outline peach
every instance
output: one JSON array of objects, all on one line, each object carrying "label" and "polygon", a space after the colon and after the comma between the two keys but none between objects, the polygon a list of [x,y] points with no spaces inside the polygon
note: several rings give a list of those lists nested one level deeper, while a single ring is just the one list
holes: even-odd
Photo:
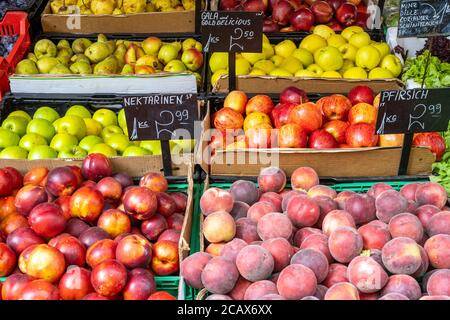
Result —
[{"label": "peach", "polygon": [[337,192],[333,189],[327,186],[321,185],[315,185],[308,190],[307,195],[312,198],[316,197],[317,196],[326,196],[332,199],[336,198],[337,194]]},{"label": "peach", "polygon": [[345,226],[355,228],[355,222],[352,216],[347,212],[343,210],[333,210],[328,213],[324,218],[323,222],[322,223],[322,229],[324,234],[328,236],[330,236],[333,231],[335,230],[339,227]]},{"label": "peach", "polygon": [[261,169],[261,170],[257,180],[260,191],[264,193],[267,192],[279,192],[283,190],[286,184],[286,175],[283,170],[277,167],[269,167]]},{"label": "peach", "polygon": [[419,284],[415,279],[408,275],[403,274],[394,275],[390,276],[389,280],[381,292],[381,295],[384,296],[391,293],[397,293],[401,294],[405,296],[411,300],[418,300],[421,296],[421,289]]},{"label": "peach", "polygon": [[318,283],[316,291],[314,295],[314,297],[318,298],[319,300],[323,300],[327,290],[329,289],[326,286],[319,284]]},{"label": "peach", "polygon": [[209,242],[213,243],[226,242],[231,240],[235,237],[236,233],[236,224],[232,216],[228,212],[224,211],[216,211],[216,212],[209,214],[205,219],[203,223],[203,233],[205,237]]},{"label": "peach", "polygon": [[438,295],[434,296],[423,296],[418,300],[450,300],[450,296],[442,295]]},{"label": "peach", "polygon": [[408,201],[408,205],[406,211],[406,212],[413,213],[416,211],[419,206],[416,202],[409,200]]},{"label": "peach", "polygon": [[391,273],[396,274],[403,274],[410,275],[416,272],[422,264],[422,260],[421,256],[420,247],[415,241],[409,238],[403,237],[391,239],[383,248],[382,251],[382,260],[384,265]]},{"label": "peach", "polygon": [[196,252],[185,259],[181,262],[180,269],[180,275],[183,277],[187,284],[193,288],[200,289],[204,287],[202,283],[201,278],[202,271],[207,264],[213,257],[207,253],[203,252]]},{"label": "peach", "polygon": [[259,200],[261,202],[268,202],[272,204],[275,208],[275,211],[278,212],[282,212],[282,196],[277,193],[273,192],[267,192],[262,194]]},{"label": "peach", "polygon": [[235,201],[240,201],[251,205],[258,201],[259,196],[259,191],[257,187],[253,182],[245,180],[236,180],[231,186],[229,191]]},{"label": "peach", "polygon": [[431,296],[436,296],[441,295],[446,296],[450,296],[450,270],[448,269],[442,269],[432,274],[428,280],[427,287],[427,293]]},{"label": "peach", "polygon": [[427,233],[429,236],[433,236],[439,234],[446,234],[450,235],[450,212],[448,211],[442,211],[438,213],[434,215],[433,215],[429,221],[427,228]]},{"label": "peach", "polygon": [[380,221],[376,220],[362,226],[358,229],[358,233],[360,234],[363,240],[363,249],[376,249],[381,250],[386,243],[391,240],[391,236],[388,229],[388,225]]},{"label": "peach", "polygon": [[356,192],[348,190],[346,190],[337,194],[336,198],[334,200],[337,204],[339,209],[340,209],[344,210],[345,206],[345,204],[348,198],[354,195],[356,195]]},{"label": "peach", "polygon": [[380,194],[384,191],[389,190],[393,190],[392,186],[388,184],[381,182],[380,183],[376,183],[368,190],[367,195],[375,199],[377,198],[379,194]]},{"label": "peach", "polygon": [[233,207],[234,201],[232,194],[228,191],[217,188],[210,188],[204,192],[200,200],[200,206],[202,213],[206,216],[214,212],[221,211],[231,212]]},{"label": "peach", "polygon": [[286,299],[278,294],[268,294],[263,296],[258,300],[286,300]]},{"label": "peach", "polygon": [[365,293],[359,292],[360,300],[378,300],[379,296],[379,294],[378,292],[372,293]]},{"label": "peach", "polygon": [[262,240],[266,240],[274,238],[283,238],[288,239],[291,237],[293,228],[292,224],[289,218],[285,214],[274,212],[265,215],[258,220],[257,227],[257,231],[259,236]]},{"label": "peach", "polygon": [[415,215],[408,213],[402,213],[395,216],[390,220],[389,225],[389,231],[393,238],[404,237],[410,238],[417,242],[421,241],[424,235],[423,227],[419,219]]},{"label": "peach", "polygon": [[361,195],[357,194],[349,197],[346,201],[344,206],[344,210],[348,212],[354,219],[356,225],[360,225],[371,221],[376,219],[376,215],[375,202],[373,198],[366,195]]},{"label": "peach", "polygon": [[320,283],[327,277],[329,269],[328,261],[324,254],[319,251],[312,249],[301,249],[292,257],[291,261],[291,265],[295,264],[299,264],[303,265],[307,267],[313,271],[316,277],[318,283]]},{"label": "peach", "polygon": [[404,295],[400,293],[392,292],[394,293],[389,293],[384,295],[377,300],[409,300],[409,298]]},{"label": "peach", "polygon": [[420,184],[417,188],[415,195],[415,201],[420,205],[429,204],[434,205],[439,208],[443,208],[447,202],[447,193],[444,188],[444,187],[437,183],[431,182],[425,182],[427,183]]},{"label": "peach", "polygon": [[335,284],[331,287],[328,290],[325,295],[324,300],[360,300],[358,289],[352,284],[348,282],[341,282]]},{"label": "peach", "polygon": [[329,249],[331,254],[336,261],[343,263],[348,263],[354,258],[359,255],[363,248],[363,241],[356,229],[349,227],[339,227],[334,231],[332,232],[329,238]]},{"label": "peach", "polygon": [[308,227],[306,227],[298,230],[295,234],[293,240],[293,244],[298,247],[300,247],[304,240],[309,236],[313,234],[322,234],[322,232],[320,229]]},{"label": "peach", "polygon": [[209,296],[204,300],[232,300],[231,297],[227,296],[228,295],[217,294],[213,294]]},{"label": "peach", "polygon": [[268,280],[263,280],[252,283],[249,287],[248,287],[244,295],[244,300],[258,300],[262,297],[269,294],[278,294],[277,288],[275,284],[272,282]]},{"label": "peach", "polygon": [[275,207],[272,203],[268,202],[258,202],[250,206],[250,207],[247,212],[247,217],[255,221],[256,222],[258,222],[260,218],[269,213],[276,212],[276,208]]},{"label": "peach", "polygon": [[426,229],[428,228],[428,224],[430,219],[437,213],[438,213],[442,211],[437,207],[433,205],[422,205],[416,209],[414,213],[418,218],[422,224],[422,226]]},{"label": "peach", "polygon": [[223,248],[225,245],[225,243],[211,243],[206,247],[205,252],[211,255],[212,256],[221,256]]},{"label": "peach", "polygon": [[382,266],[378,264],[375,260],[369,257],[360,256],[353,259],[348,266],[347,271],[347,277],[349,280],[349,282],[356,286],[359,291],[363,293],[372,293],[380,291],[386,284],[388,280],[389,276],[384,270]]},{"label": "peach", "polygon": [[425,274],[429,267],[429,259],[425,249],[421,246],[419,244],[419,248],[421,256],[421,264],[420,266],[411,276],[416,279],[421,277]]},{"label": "peach", "polygon": [[236,238],[239,238],[243,240],[247,243],[251,243],[255,241],[259,241],[261,239],[260,238],[257,231],[257,222],[249,218],[242,218],[236,221]]},{"label": "peach", "polygon": [[388,190],[383,192],[377,197],[375,201],[376,211],[376,217],[383,222],[388,223],[392,217],[398,214],[405,212],[408,206],[408,202],[406,198],[405,198],[398,192],[394,190]]},{"label": "peach", "polygon": [[250,207],[247,203],[239,201],[235,201],[233,207],[233,208],[230,213],[234,220],[237,220],[241,218],[247,217],[247,214]]},{"label": "peach", "polygon": [[441,269],[434,269],[425,273],[422,278],[420,283],[422,290],[422,292],[426,292],[427,291],[427,287],[428,281],[432,274],[433,274],[439,270]]},{"label": "peach", "polygon": [[248,280],[253,282],[267,279],[272,273],[274,269],[274,260],[272,256],[268,250],[260,246],[256,245],[248,245],[240,250],[236,258],[236,265],[239,272],[241,276]]},{"label": "peach", "polygon": [[318,205],[311,199],[306,196],[296,196],[291,199],[287,207],[287,215],[292,222],[295,227],[310,227],[314,225],[318,221],[320,214],[320,209]]},{"label": "peach", "polygon": [[421,185],[418,183],[413,183],[405,185],[400,189],[400,194],[406,198],[408,200],[412,201],[416,201],[416,194],[417,188]]},{"label": "peach", "polygon": [[86,263],[92,268],[104,261],[111,259],[115,259],[116,253],[117,244],[114,240],[108,239],[104,239],[94,243],[94,244],[89,247],[86,253]]},{"label": "peach", "polygon": [[433,236],[426,241],[424,247],[428,256],[430,263],[434,268],[445,269],[450,269],[450,235],[443,234],[439,234]]},{"label": "peach", "polygon": [[46,244],[37,244],[29,247],[22,252],[19,258],[18,264],[20,271],[32,277],[42,279],[51,282],[55,282],[61,277],[65,270],[65,259],[63,254],[55,248],[52,247]]},{"label": "peach", "polygon": [[306,195],[306,193],[305,191],[301,191],[291,190],[289,191],[288,191],[282,195],[282,207],[281,205],[282,212],[285,212],[287,208],[287,206],[291,198],[297,195]]},{"label": "peach", "polygon": [[234,300],[244,300],[244,296],[247,289],[252,283],[244,278],[240,276],[236,283],[233,289],[229,292],[229,296]]},{"label": "peach", "polygon": [[237,238],[236,238],[225,244],[222,248],[220,255],[225,258],[233,262],[235,262],[237,256],[241,249],[248,245],[247,244],[244,240]]},{"label": "peach", "polygon": [[201,274],[201,280],[203,285],[209,292],[217,294],[226,294],[230,292],[234,287],[239,277],[239,272],[234,263],[222,257],[213,257],[205,266]]},{"label": "peach", "polygon": [[291,259],[294,254],[294,248],[290,244],[285,238],[271,238],[273,239],[265,240],[261,245],[262,247],[268,250],[271,254],[274,260],[274,272],[279,272],[283,270],[286,266],[290,264]]},{"label": "peach", "polygon": [[333,263],[333,258],[330,251],[328,241],[329,243],[329,240],[327,236],[322,234],[313,234],[309,236],[301,243],[300,249],[304,249],[309,248],[317,250],[321,252],[326,256],[329,263]]},{"label": "peach", "polygon": [[126,237],[119,241],[116,248],[116,259],[120,262],[126,267],[130,269],[137,268],[146,268],[149,264],[152,259],[152,246],[150,242],[144,237],[139,235],[133,234]]},{"label": "peach", "polygon": [[288,266],[281,272],[277,281],[277,288],[280,295],[285,298],[289,300],[299,300],[307,296],[312,296],[316,292],[317,286],[317,280],[313,271],[307,267],[300,264],[294,264]]},{"label": "peach", "polygon": [[319,184],[319,179],[318,175],[315,170],[309,167],[299,167],[292,173],[291,178],[292,189],[295,190],[304,190],[308,191],[313,187]]},{"label": "peach", "polygon": [[326,196],[317,196],[313,198],[313,200],[319,207],[320,211],[320,215],[318,220],[315,226],[318,228],[322,228],[322,224],[325,217],[328,213],[334,210],[337,210],[338,208],[337,202],[336,202],[332,199]]}]

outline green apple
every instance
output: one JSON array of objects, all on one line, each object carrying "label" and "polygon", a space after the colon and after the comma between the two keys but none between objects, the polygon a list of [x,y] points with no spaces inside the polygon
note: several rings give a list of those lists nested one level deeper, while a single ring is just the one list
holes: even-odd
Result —
[{"label": "green apple", "polygon": [[49,143],[55,134],[55,129],[51,122],[47,120],[37,118],[39,119],[34,119],[32,120],[28,123],[26,132],[29,133],[35,133],[40,135],[44,137],[47,141]]},{"label": "green apple", "polygon": [[75,136],[79,140],[86,136],[86,125],[83,119],[78,116],[72,115],[66,115],[55,122],[56,130],[57,133],[64,133],[69,134]]},{"label": "green apple", "polygon": [[321,67],[325,71],[334,71],[338,70],[342,67],[343,63],[343,58],[339,50],[335,47],[327,46],[316,51],[314,54],[315,63]]},{"label": "green apple", "polygon": [[284,58],[286,58],[292,54],[293,52],[297,47],[293,41],[291,40],[284,40],[275,45],[274,51],[275,49],[275,54],[280,56]]},{"label": "green apple", "polygon": [[2,149],[11,146],[17,146],[19,142],[20,138],[17,134],[9,130],[4,128],[0,128],[0,149]]},{"label": "green apple", "polygon": [[314,63],[313,54],[308,51],[308,50],[300,48],[294,50],[291,56],[295,57],[296,58],[302,63],[303,67],[306,67]]},{"label": "green apple", "polygon": [[182,140],[170,140],[169,143],[170,149],[172,154],[188,153],[192,153],[194,151],[195,145],[195,140],[193,139],[184,139]]},{"label": "green apple", "polygon": [[280,66],[280,68],[285,70],[292,74],[294,74],[299,70],[303,69],[302,63],[296,58],[292,56],[290,56],[286,58]]},{"label": "green apple", "polygon": [[357,51],[359,50],[354,46],[350,44],[345,44],[339,47],[340,54],[341,53],[343,58],[351,61],[355,61]]},{"label": "green apple", "polygon": [[58,152],[61,152],[64,148],[78,145],[78,140],[75,136],[65,133],[57,133],[53,138],[51,141],[50,146]]},{"label": "green apple", "polygon": [[117,126],[118,124],[117,117],[113,110],[106,109],[98,109],[93,115],[92,119],[93,119],[100,123],[103,127],[104,128],[113,125]]},{"label": "green apple", "polygon": [[161,150],[161,144],[159,140],[145,140],[140,142],[140,147],[149,151],[154,155],[161,155],[162,151]]},{"label": "green apple", "polygon": [[32,119],[44,119],[52,123],[56,120],[60,118],[60,116],[56,110],[47,106],[45,106],[38,108],[35,112]]},{"label": "green apple", "polygon": [[125,128],[127,128],[126,118],[125,113],[125,109],[123,108],[119,111],[118,116],[118,123],[120,128],[125,131]]},{"label": "green apple", "polygon": [[28,159],[32,160],[39,159],[48,159],[57,158],[57,152],[49,146],[43,145],[39,145],[34,147],[29,151],[28,155]]},{"label": "green apple", "polygon": [[97,144],[91,148],[91,149],[88,153],[88,154],[97,153],[104,154],[102,155],[109,156],[117,156],[117,153],[115,149],[104,143],[99,143],[101,144]]},{"label": "green apple", "polygon": [[367,79],[367,74],[365,70],[363,68],[359,67],[351,67],[344,72],[343,77],[343,78],[350,79]]},{"label": "green apple", "polygon": [[11,146],[4,149],[0,152],[0,158],[3,159],[26,159],[28,155],[28,151],[18,146]]},{"label": "green apple", "polygon": [[394,78],[399,76],[402,70],[402,65],[400,59],[396,56],[392,54],[389,54],[383,58],[380,64],[380,67],[384,69],[389,70],[392,74]]},{"label": "green apple", "polygon": [[111,125],[104,128],[103,129],[100,135],[103,140],[106,141],[107,138],[113,134],[122,134],[124,133],[122,129],[119,127],[115,125]]},{"label": "green apple", "polygon": [[304,69],[296,72],[294,76],[297,77],[304,78],[302,77],[312,78],[317,77],[317,74],[312,71],[305,69]]},{"label": "green apple", "polygon": [[307,70],[312,71],[315,75],[316,77],[320,77],[323,73],[324,71],[320,66],[316,64],[313,64],[309,66],[308,65]]},{"label": "green apple", "polygon": [[355,60],[355,64],[359,67],[363,68],[367,70],[370,70],[376,67],[377,67],[380,62],[380,54],[378,50],[372,46],[371,45],[367,45],[363,47],[362,48],[358,49]]},{"label": "green apple", "polygon": [[382,59],[390,53],[390,48],[388,44],[384,42],[376,42],[370,45],[374,46],[378,51],[379,51],[381,59]]},{"label": "green apple", "polygon": [[369,72],[368,77],[370,79],[390,79],[394,78],[393,74],[388,70],[380,67],[376,67]]},{"label": "green apple", "polygon": [[176,59],[180,50],[177,48],[172,44],[163,44],[158,53],[158,59],[165,65],[171,61],[172,60]]},{"label": "green apple", "polygon": [[42,136],[38,134],[34,133],[29,133],[27,134],[26,134],[21,138],[19,142],[19,146],[28,151],[29,151],[34,147],[40,145],[48,145],[48,143],[46,139]]},{"label": "green apple", "polygon": [[371,41],[370,36],[367,32],[361,32],[359,33],[353,34],[348,41],[349,41],[350,44],[358,48],[360,48],[370,45]]},{"label": "green apple", "polygon": [[100,135],[103,128],[101,124],[97,121],[93,119],[89,118],[83,118],[84,123],[85,121],[86,129],[86,135]]},{"label": "green apple", "polygon": [[97,136],[90,135],[85,137],[79,142],[79,146],[85,150],[87,152],[89,152],[92,148],[92,147],[96,145],[104,142],[102,138],[98,136]]},{"label": "green apple", "polygon": [[117,133],[116,134],[112,134],[106,138],[105,142],[110,146],[120,153],[123,153],[125,150],[130,144],[128,137],[123,134]]},{"label": "green apple", "polygon": [[90,111],[85,107],[81,105],[73,105],[66,111],[65,115],[75,115],[80,117],[84,119],[85,118],[91,118],[92,116]]},{"label": "green apple", "polygon": [[26,128],[29,121],[23,117],[15,116],[9,116],[4,120],[1,127],[15,133],[21,137],[22,136],[26,133]]},{"label": "green apple", "polygon": [[284,69],[280,68],[277,68],[273,70],[269,73],[270,76],[279,77],[292,77],[293,75],[292,73]]},{"label": "green apple", "polygon": [[15,116],[22,117],[28,120],[28,122],[32,120],[32,117],[26,112],[22,110],[18,110],[11,112],[8,116],[8,117]]},{"label": "green apple", "polygon": [[132,145],[131,145],[127,147],[122,154],[122,156],[142,156],[151,155],[151,152],[145,149],[138,146]]},{"label": "green apple", "polygon": [[87,156],[87,152],[82,148],[79,146],[72,146],[70,147],[66,147],[61,150],[58,154],[58,158],[83,158]]}]

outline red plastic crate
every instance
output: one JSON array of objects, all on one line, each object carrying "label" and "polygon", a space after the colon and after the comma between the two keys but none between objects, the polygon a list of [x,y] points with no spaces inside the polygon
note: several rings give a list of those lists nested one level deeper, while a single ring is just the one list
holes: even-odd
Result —
[{"label": "red plastic crate", "polygon": [[8,69],[8,64],[6,61],[6,59],[0,58],[0,101],[2,101],[4,94],[9,91]]}]

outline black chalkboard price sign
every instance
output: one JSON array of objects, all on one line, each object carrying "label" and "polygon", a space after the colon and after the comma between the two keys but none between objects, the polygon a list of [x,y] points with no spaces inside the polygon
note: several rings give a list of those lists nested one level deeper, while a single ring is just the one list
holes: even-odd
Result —
[{"label": "black chalkboard price sign", "polygon": [[448,102],[448,98],[450,94],[450,88],[442,89],[418,89],[395,91],[382,91],[377,121],[376,130],[377,134],[387,134],[410,133],[441,131],[446,131],[450,118],[450,106]]},{"label": "black chalkboard price sign", "polygon": [[177,94],[159,95],[158,94],[145,96],[129,96],[123,98],[123,102],[129,137],[130,141],[153,140],[162,140],[179,139],[179,137],[194,139],[194,129],[195,121],[199,119],[197,101],[197,96],[194,94]]},{"label": "black chalkboard price sign", "polygon": [[263,14],[259,12],[235,12],[203,11],[201,14],[201,28],[202,42],[205,52],[262,52],[262,46]]},{"label": "black chalkboard price sign", "polygon": [[444,35],[450,35],[450,4],[448,0],[402,0],[400,4],[400,17],[398,29],[398,38],[411,37],[422,37]]}]

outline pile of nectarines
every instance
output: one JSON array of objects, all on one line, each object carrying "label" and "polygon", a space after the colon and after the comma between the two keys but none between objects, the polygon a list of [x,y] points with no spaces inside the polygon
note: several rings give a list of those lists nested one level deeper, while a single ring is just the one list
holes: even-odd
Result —
[{"label": "pile of nectarines", "polygon": [[204,288],[211,294],[206,299],[265,300],[408,300],[418,299],[425,300],[450,299],[450,210],[447,206],[447,194],[442,186],[431,182],[406,184],[398,192],[387,183],[375,183],[365,195],[347,190],[339,193],[327,186],[319,184],[319,177],[313,169],[306,167],[296,168],[291,177],[291,189],[286,188],[287,177],[280,168],[271,167],[262,169],[256,184],[250,181],[236,180],[227,191],[212,186],[204,192],[200,200],[200,207],[204,217],[202,233],[208,244],[205,251],[193,254],[182,262],[180,272],[188,284],[195,288]]},{"label": "pile of nectarines", "polygon": [[125,173],[113,174],[111,163],[108,158],[100,154],[91,154],[84,160],[81,168],[74,166],[58,167],[50,170],[41,167],[32,169],[24,176],[11,167],[0,169],[0,247],[0,277],[8,277],[1,287],[2,300],[105,299],[144,300],[151,299],[176,299],[166,292],[157,292],[154,275],[172,275],[179,271],[179,259],[178,246],[187,205],[187,196],[181,192],[168,193],[168,181],[160,173],[147,173],[142,177],[138,186],[134,185],[132,179]]}]

